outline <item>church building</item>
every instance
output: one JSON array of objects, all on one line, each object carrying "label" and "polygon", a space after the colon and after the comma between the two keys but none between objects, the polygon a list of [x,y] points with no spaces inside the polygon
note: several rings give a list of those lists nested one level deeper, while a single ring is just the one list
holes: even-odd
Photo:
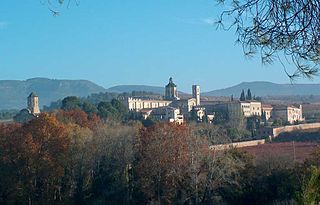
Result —
[{"label": "church building", "polygon": [[29,112],[33,115],[37,115],[40,114],[39,103],[39,97],[33,92],[28,96],[27,100],[27,104]]},{"label": "church building", "polygon": [[200,85],[192,85],[192,98],[180,99],[178,96],[177,85],[174,83],[172,78],[170,76],[169,83],[165,87],[165,91],[164,95],[163,100],[155,99],[145,99],[129,97],[125,100],[123,102],[129,110],[139,112],[141,112],[145,119],[149,116],[152,116],[158,119],[167,120],[171,122],[175,122],[179,124],[183,123],[183,119],[188,119],[191,111],[195,106],[200,106]]},{"label": "church building", "polygon": [[169,82],[165,87],[165,100],[179,100],[178,95],[177,88],[176,84],[173,83],[172,77],[169,78]]},{"label": "church building", "polygon": [[33,91],[27,98],[27,108],[22,109],[15,117],[14,115],[14,121],[17,122],[21,123],[25,123],[35,118],[40,114],[39,102],[39,98]]}]

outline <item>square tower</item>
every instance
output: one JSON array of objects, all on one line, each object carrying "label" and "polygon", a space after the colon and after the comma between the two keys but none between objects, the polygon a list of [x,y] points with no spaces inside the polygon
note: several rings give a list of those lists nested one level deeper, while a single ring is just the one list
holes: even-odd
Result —
[{"label": "square tower", "polygon": [[199,106],[200,104],[200,86],[198,85],[192,85],[192,95],[194,99],[195,97],[196,101],[196,106]]},{"label": "square tower", "polygon": [[28,105],[28,109],[32,115],[36,115],[40,114],[39,103],[39,99],[37,95],[33,92],[28,96],[27,103]]}]

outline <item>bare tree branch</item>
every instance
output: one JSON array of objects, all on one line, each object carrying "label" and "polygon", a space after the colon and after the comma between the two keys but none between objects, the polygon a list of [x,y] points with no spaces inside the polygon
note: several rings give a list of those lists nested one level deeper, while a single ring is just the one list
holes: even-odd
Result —
[{"label": "bare tree branch", "polygon": [[[286,73],[291,78],[301,77],[310,78],[314,77],[319,72],[320,48],[320,0],[227,0],[216,0],[220,3],[224,4],[229,3],[233,7],[229,10],[226,10],[222,12],[218,21],[219,27],[223,29],[228,30],[232,28],[236,28],[237,42],[242,43],[244,52],[246,56],[251,56],[259,51],[261,58],[262,64],[270,64],[276,59],[280,60],[279,53],[291,57],[290,60],[296,67],[296,71],[292,74]],[[230,26],[222,25],[226,18],[234,18],[233,22]]]}]

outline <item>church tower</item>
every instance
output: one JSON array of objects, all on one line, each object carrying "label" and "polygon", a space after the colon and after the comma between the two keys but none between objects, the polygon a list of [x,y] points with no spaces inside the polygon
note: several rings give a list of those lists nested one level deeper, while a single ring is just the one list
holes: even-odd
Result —
[{"label": "church tower", "polygon": [[168,100],[179,100],[177,93],[177,87],[173,82],[172,77],[169,78],[169,82],[165,87],[165,99]]},{"label": "church tower", "polygon": [[195,97],[196,101],[196,106],[199,106],[200,104],[200,86],[198,85],[192,85],[192,95],[194,99]]},{"label": "church tower", "polygon": [[28,96],[27,103],[28,105],[28,109],[32,115],[36,115],[40,114],[39,103],[39,99],[37,95],[33,92]]}]

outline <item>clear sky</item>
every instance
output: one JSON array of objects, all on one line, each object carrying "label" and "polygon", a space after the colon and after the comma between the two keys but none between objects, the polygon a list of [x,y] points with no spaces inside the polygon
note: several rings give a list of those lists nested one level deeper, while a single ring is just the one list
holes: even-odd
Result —
[{"label": "clear sky", "polygon": [[[217,19],[219,7],[214,0],[79,0],[79,5],[70,4],[69,8],[63,7],[59,16],[54,17],[44,2],[48,0],[3,0],[0,4],[0,79],[14,79],[23,80],[35,77],[45,77],[57,79],[87,79],[107,88],[115,85],[126,84],[140,84],[162,86],[167,83],[169,77],[172,76],[180,91],[191,92],[191,84],[199,84],[204,92],[234,85],[244,81],[269,81],[279,83],[290,83],[281,65],[277,63],[267,66],[262,65],[258,56],[253,59],[245,59],[240,46],[234,44],[236,37],[233,31],[218,31],[212,23]],[[297,83],[319,83],[319,77],[311,81],[299,79]]]}]

